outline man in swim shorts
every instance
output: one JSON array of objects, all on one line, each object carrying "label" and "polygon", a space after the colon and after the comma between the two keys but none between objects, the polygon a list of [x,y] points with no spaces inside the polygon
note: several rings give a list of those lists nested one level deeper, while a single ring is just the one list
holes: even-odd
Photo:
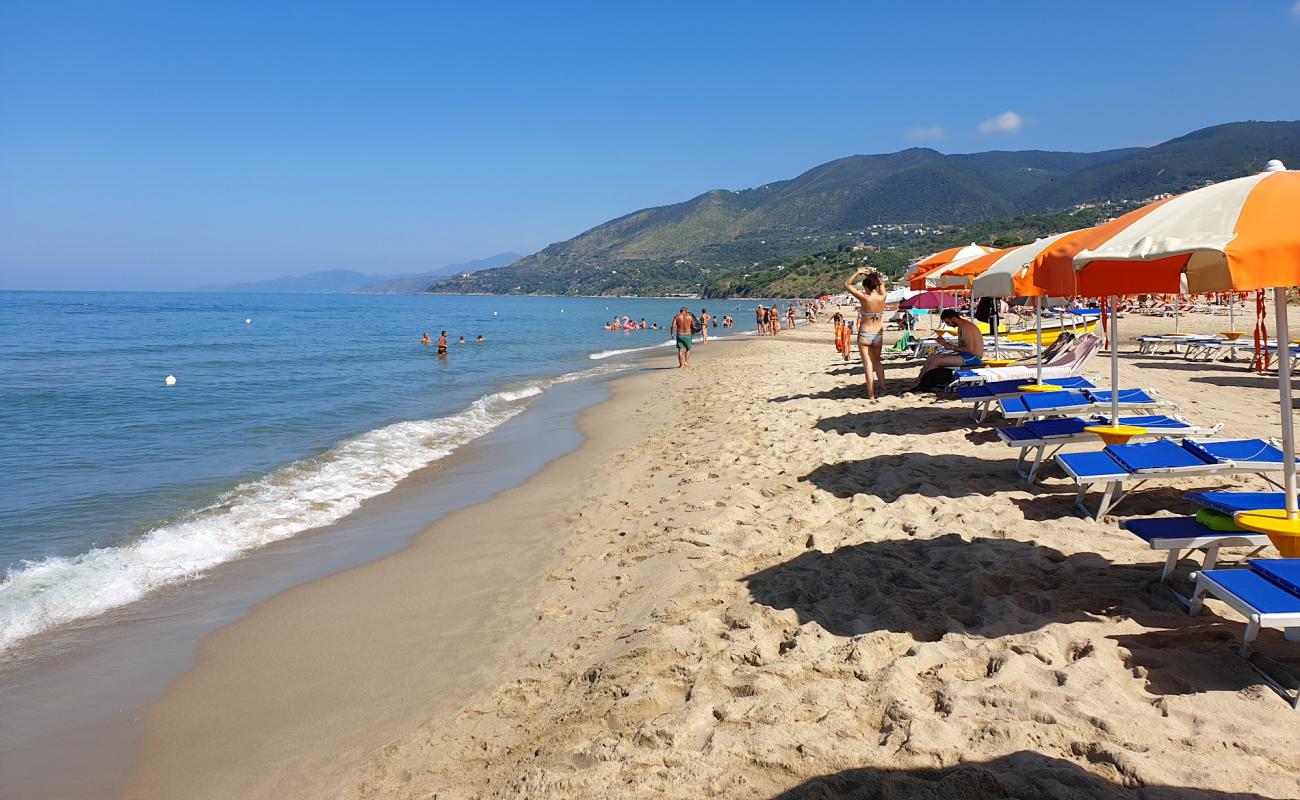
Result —
[{"label": "man in swim shorts", "polygon": [[673,319],[670,332],[674,335],[679,363],[679,368],[689,365],[689,356],[692,344],[691,339],[695,320],[686,307],[682,307],[679,312]]},{"label": "man in swim shorts", "polygon": [[447,333],[444,329],[441,333],[437,341],[437,354],[444,357],[447,353]]},{"label": "man in swim shorts", "polygon": [[918,377],[917,387],[921,384],[921,377],[931,370],[939,367],[962,368],[973,368],[981,366],[984,347],[983,335],[976,324],[964,318],[955,309],[945,309],[940,316],[942,323],[955,327],[958,332],[958,341],[949,349],[942,350],[928,358]]}]

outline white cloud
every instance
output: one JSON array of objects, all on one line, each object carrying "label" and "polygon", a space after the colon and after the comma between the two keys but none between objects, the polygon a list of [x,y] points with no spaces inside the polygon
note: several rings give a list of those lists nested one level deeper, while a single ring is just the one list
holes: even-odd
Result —
[{"label": "white cloud", "polygon": [[1292,13],[1297,16],[1300,16],[1300,0],[1298,0],[1295,4],[1292,9]]},{"label": "white cloud", "polygon": [[983,134],[1016,133],[1020,132],[1024,125],[1024,120],[1017,112],[1008,111],[985,120],[978,125],[979,132]]},{"label": "white cloud", "polygon": [[936,125],[934,126],[921,126],[912,128],[906,132],[905,138],[910,141],[930,141],[943,139],[946,135],[945,129],[941,126]]}]

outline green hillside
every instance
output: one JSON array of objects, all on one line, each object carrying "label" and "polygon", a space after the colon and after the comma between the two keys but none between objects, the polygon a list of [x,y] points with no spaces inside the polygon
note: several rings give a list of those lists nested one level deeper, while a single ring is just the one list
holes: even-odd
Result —
[{"label": "green hillside", "polygon": [[[429,291],[559,294],[749,293],[756,276],[816,254],[851,252],[853,244],[873,246],[882,261],[949,236],[974,238],[968,227],[978,223],[1055,214],[1098,202],[1132,201],[1257,171],[1272,157],[1300,166],[1300,122],[1243,122],[1211,127],[1155,146],[1088,153],[1005,151],[949,155],[921,147],[888,154],[851,156],[822,164],[792,179],[740,191],[714,190],[681,203],[632,212],[501,268],[436,282]],[[767,285],[794,286],[787,277]],[[991,238],[1016,234],[989,231]]]}]

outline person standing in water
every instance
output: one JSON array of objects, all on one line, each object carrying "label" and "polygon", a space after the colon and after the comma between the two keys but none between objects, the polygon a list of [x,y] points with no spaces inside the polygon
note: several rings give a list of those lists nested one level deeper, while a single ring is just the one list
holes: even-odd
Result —
[{"label": "person standing in water", "polygon": [[706,309],[702,307],[701,311],[700,322],[700,332],[702,336],[702,343],[708,343],[708,332],[710,320],[711,318]]},{"label": "person standing in water", "polygon": [[447,353],[447,333],[444,329],[441,333],[437,341],[437,354],[441,357],[445,357]]},{"label": "person standing in water", "polygon": [[431,344],[431,340],[429,334],[425,331],[422,336],[421,343],[424,346],[428,346]]},{"label": "person standing in water", "polygon": [[689,356],[692,344],[692,333],[695,322],[695,318],[690,313],[686,307],[682,307],[672,321],[670,332],[674,337],[678,356],[679,368],[689,365]]},{"label": "person standing in water", "polygon": [[[882,394],[885,390],[885,377],[881,355],[883,343],[883,315],[886,305],[886,294],[883,281],[878,271],[861,268],[845,281],[845,288],[860,304],[856,319],[857,344],[863,366],[868,398],[875,401],[877,390],[875,381],[879,381],[879,389]],[[860,277],[863,281],[860,289],[856,284]]]}]

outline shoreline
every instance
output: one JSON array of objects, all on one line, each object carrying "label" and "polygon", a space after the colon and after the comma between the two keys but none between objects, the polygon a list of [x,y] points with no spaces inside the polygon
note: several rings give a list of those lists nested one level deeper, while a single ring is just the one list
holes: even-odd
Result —
[{"label": "shoreline", "polygon": [[[120,796],[128,798],[173,797],[320,797],[348,781],[380,748],[375,742],[406,735],[461,708],[464,698],[490,689],[537,647],[523,632],[534,619],[535,590],[546,572],[558,565],[554,532],[541,521],[560,513],[573,484],[592,481],[591,459],[606,449],[620,450],[641,435],[628,410],[651,403],[666,356],[643,360],[644,370],[609,379],[610,396],[581,410],[575,423],[583,438],[576,448],[549,461],[522,483],[432,522],[395,553],[335,574],[294,586],[258,604],[247,615],[209,635],[200,646],[194,665],[145,710],[142,753]],[[405,713],[401,698],[421,697],[419,710]]]},{"label": "shoreline", "polygon": [[613,372],[553,385],[522,412],[484,436],[409,475],[391,491],[369,499],[360,509],[332,524],[284,539],[212,568],[199,579],[165,587],[133,603],[36,635],[0,669],[0,696],[6,697],[8,728],[0,740],[0,794],[27,797],[102,797],[106,786],[121,783],[138,753],[138,710],[165,693],[165,686],[190,668],[200,640],[245,615],[251,606],[292,586],[314,581],[395,552],[443,515],[521,483],[554,458],[572,450],[581,440],[574,423],[581,409],[606,399],[609,381],[622,373]]}]

